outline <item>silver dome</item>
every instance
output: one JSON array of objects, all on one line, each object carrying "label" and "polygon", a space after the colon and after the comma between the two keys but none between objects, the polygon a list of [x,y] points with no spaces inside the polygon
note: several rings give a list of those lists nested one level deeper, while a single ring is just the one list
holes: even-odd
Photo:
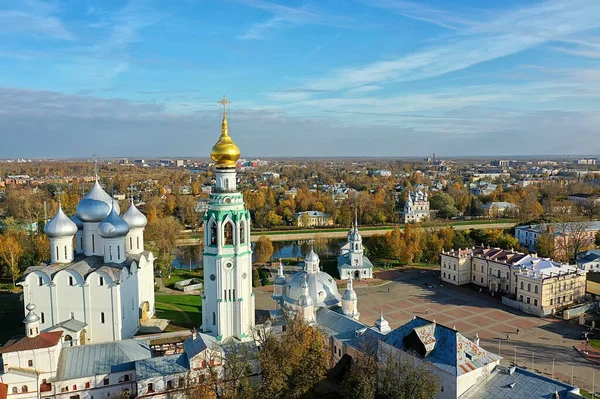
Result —
[{"label": "silver dome", "polygon": [[59,206],[59,208],[55,216],[46,224],[44,228],[44,232],[47,236],[51,238],[56,237],[65,237],[72,236],[76,234],[78,229],[76,224],[63,212],[62,207]]},{"label": "silver dome", "polygon": [[105,192],[97,180],[88,194],[81,200],[77,206],[76,216],[83,222],[101,222],[108,216],[111,210],[111,206],[116,209],[117,215],[120,211],[118,202]]},{"label": "silver dome", "polygon": [[306,262],[315,263],[321,262],[320,261],[320,259],[318,255],[311,249],[311,251],[307,255],[305,259]]},{"label": "silver dome", "polygon": [[287,284],[287,280],[285,276],[281,275],[277,275],[274,280],[274,284],[277,285],[285,285]]},{"label": "silver dome", "polygon": [[352,289],[346,289],[343,294],[342,299],[347,301],[356,300],[358,299],[357,296],[356,292]]},{"label": "silver dome", "polygon": [[23,321],[26,324],[38,322],[40,321],[40,317],[35,313],[32,311],[35,309],[35,305],[34,305],[30,303],[25,307],[28,311],[28,313]]},{"label": "silver dome", "polygon": [[350,233],[349,240],[352,241],[361,241],[362,239],[362,238],[357,228],[355,228],[352,233],[351,235]]},{"label": "silver dome", "polygon": [[299,298],[298,302],[298,306],[304,306],[302,307],[310,306],[314,306],[314,303],[312,297],[309,295],[303,295]]},{"label": "silver dome", "polygon": [[79,231],[83,229],[83,222],[75,215],[74,214],[71,218],[71,219],[76,225]]},{"label": "silver dome", "polygon": [[328,307],[340,304],[341,297],[338,291],[336,281],[328,274],[324,272],[309,273],[302,271],[293,275],[288,283],[283,296],[283,300],[290,304],[297,304],[300,298],[304,293],[302,286],[306,278],[309,294],[313,300],[316,307]]},{"label": "silver dome", "polygon": [[127,211],[123,214],[122,218],[126,221],[131,228],[144,228],[147,224],[147,219],[145,215],[135,207],[132,201]]},{"label": "silver dome", "polygon": [[98,231],[101,237],[106,238],[111,238],[122,237],[126,236],[130,228],[127,222],[121,217],[117,214],[114,207],[108,216],[107,216],[105,220],[100,223],[98,227]]}]

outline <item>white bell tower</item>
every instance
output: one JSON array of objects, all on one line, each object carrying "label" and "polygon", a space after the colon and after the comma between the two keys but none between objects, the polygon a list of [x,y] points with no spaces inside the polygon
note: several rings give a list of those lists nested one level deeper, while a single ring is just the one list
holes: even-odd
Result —
[{"label": "white bell tower", "polygon": [[209,208],[204,219],[205,228],[204,239],[204,287],[202,305],[203,323],[201,328],[204,332],[215,336],[220,341],[233,337],[243,341],[252,339],[255,320],[255,299],[252,290],[252,253],[250,241],[250,213],[244,208],[243,195],[237,191],[236,180],[236,168],[240,153],[239,149],[228,135],[227,108],[229,102],[225,97],[219,102],[224,106],[221,136],[211,151],[211,158],[216,164],[216,186],[210,197]]}]

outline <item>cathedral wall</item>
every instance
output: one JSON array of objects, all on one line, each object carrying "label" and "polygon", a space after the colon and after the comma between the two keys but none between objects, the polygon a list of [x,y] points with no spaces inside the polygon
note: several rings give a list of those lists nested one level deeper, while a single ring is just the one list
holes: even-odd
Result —
[{"label": "cathedral wall", "polygon": [[44,320],[40,320],[40,330],[42,331],[50,327],[54,324],[52,310],[54,301],[51,292],[54,287],[51,287],[51,280],[49,276],[42,272],[32,272],[27,275],[23,282],[24,312],[24,316],[26,316],[28,312],[24,307],[30,302],[36,304],[36,308],[35,312]]},{"label": "cathedral wall", "polygon": [[121,325],[121,339],[127,339],[133,337],[139,328],[140,312],[140,306],[138,284],[138,275],[134,268],[134,274],[129,273],[125,268],[121,274],[121,280],[118,291],[120,295],[122,324]]},{"label": "cathedral wall", "polygon": [[[120,334],[121,332],[120,327],[121,321],[119,316],[121,312],[120,296],[118,292],[120,289],[120,285],[114,285],[111,279],[105,273],[99,272],[95,272],[90,274],[88,278],[89,284],[89,298],[87,298],[89,311],[87,315],[88,335],[92,343],[106,342],[121,339]],[[104,279],[103,285],[100,285],[100,276]]]},{"label": "cathedral wall", "polygon": [[141,256],[138,265],[137,276],[138,280],[139,302],[140,312],[143,302],[148,302],[149,306],[148,313],[149,318],[153,316],[155,309],[154,276],[154,269],[153,265],[154,259],[151,253],[149,254],[147,259],[146,256]]},{"label": "cathedral wall", "polygon": [[54,301],[53,305],[54,317],[54,325],[73,318],[84,322],[86,313],[86,303],[84,299],[84,279],[79,273],[66,269],[56,273],[53,279],[55,285],[54,290]]}]

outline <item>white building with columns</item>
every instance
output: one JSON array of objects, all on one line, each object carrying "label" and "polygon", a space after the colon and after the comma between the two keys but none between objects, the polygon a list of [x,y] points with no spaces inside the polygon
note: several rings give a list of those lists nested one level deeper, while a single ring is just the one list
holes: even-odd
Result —
[{"label": "white building with columns", "polygon": [[203,316],[202,331],[215,337],[219,343],[231,338],[243,341],[252,339],[255,320],[255,299],[252,290],[252,253],[250,239],[250,214],[244,206],[243,195],[236,188],[236,169],[240,151],[228,134],[226,107],[228,103],[224,97],[222,102],[224,109],[221,136],[210,152],[211,157],[216,164],[216,186],[210,196],[209,208],[204,217],[205,232],[204,237],[204,288],[202,296],[202,312]]},{"label": "white building with columns", "polygon": [[46,225],[44,230],[50,240],[50,262],[28,268],[19,284],[23,286],[25,301],[37,304],[37,313],[40,318],[40,329],[45,332],[62,331],[62,339],[68,346],[121,340],[133,337],[140,327],[140,320],[151,317],[154,312],[154,288],[153,253],[144,250],[143,232],[147,222],[146,218],[135,206],[132,201],[126,213],[121,217],[118,203],[107,194],[96,180],[91,190],[78,204],[76,213],[70,220],[60,206],[57,213]]}]

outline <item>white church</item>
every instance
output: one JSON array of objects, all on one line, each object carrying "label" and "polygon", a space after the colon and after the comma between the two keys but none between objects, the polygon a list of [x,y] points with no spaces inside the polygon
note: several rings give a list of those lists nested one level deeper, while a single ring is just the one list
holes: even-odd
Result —
[{"label": "white church", "polygon": [[338,270],[341,279],[347,280],[348,278],[359,279],[368,279],[373,278],[373,266],[370,260],[364,254],[364,249],[361,235],[358,230],[358,225],[356,217],[353,225],[348,233],[347,241],[340,249],[340,254],[338,257]]},{"label": "white church", "polygon": [[402,223],[420,223],[428,220],[430,216],[430,205],[427,192],[423,192],[420,190],[414,192],[409,191],[402,214]]},{"label": "white church", "polygon": [[140,321],[152,317],[154,313],[154,288],[153,253],[144,250],[144,229],[148,220],[135,206],[132,199],[128,210],[121,216],[118,202],[105,192],[96,179],[91,191],[78,203],[76,213],[72,218],[68,217],[59,205],[58,213],[46,224],[44,231],[50,240],[51,253],[49,263],[28,268],[19,284],[23,286],[24,303],[36,303],[40,330],[44,332],[62,332],[61,340],[68,345],[81,345],[122,340],[133,337],[140,327]]}]

